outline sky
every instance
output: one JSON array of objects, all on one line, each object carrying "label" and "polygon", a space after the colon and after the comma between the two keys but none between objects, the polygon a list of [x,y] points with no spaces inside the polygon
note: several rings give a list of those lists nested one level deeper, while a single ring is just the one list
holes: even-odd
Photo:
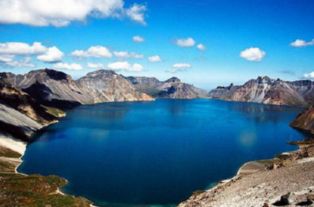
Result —
[{"label": "sky", "polygon": [[18,73],[22,73],[41,68],[52,68],[68,73],[75,79],[97,69],[110,69],[124,75],[156,77],[162,81],[175,75],[184,81],[205,89],[212,89],[218,85],[241,84],[250,79],[265,75],[285,80],[314,79],[314,1],[309,0],[185,0],[69,0],[0,0],[0,71]]}]

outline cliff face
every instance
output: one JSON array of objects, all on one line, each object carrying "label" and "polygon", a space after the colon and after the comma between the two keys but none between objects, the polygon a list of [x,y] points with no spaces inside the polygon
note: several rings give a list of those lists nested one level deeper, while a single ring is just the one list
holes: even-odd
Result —
[{"label": "cliff face", "polygon": [[218,87],[208,93],[211,98],[234,101],[253,102],[259,103],[279,105],[304,106],[313,103],[314,91],[314,83],[311,81],[295,81],[293,82],[283,81],[279,79],[275,80],[265,76],[250,80],[243,85],[239,86],[235,86],[231,84],[229,87]]},{"label": "cliff face", "polygon": [[82,104],[89,104],[112,101],[129,101],[152,100],[152,98],[145,94],[136,91],[132,84],[122,76],[115,73],[116,72],[102,70],[91,73],[88,74],[77,81],[73,80],[70,76],[62,72],[48,69],[44,69],[42,70],[32,71],[24,75],[15,75],[11,73],[1,73],[0,77],[4,83],[20,89],[26,92],[37,100],[46,105],[53,106],[60,108],[67,108]]},{"label": "cliff face", "polygon": [[156,98],[171,98],[182,99],[203,98],[208,97],[207,92],[201,89],[197,88],[192,85],[185,83],[181,82],[181,80],[175,77],[173,77],[165,81],[159,81],[159,80],[155,78],[139,77],[128,77],[128,79],[135,87],[138,90],[148,94]]},{"label": "cliff face", "polygon": [[144,93],[137,91],[133,85],[125,78],[123,76],[119,75],[112,71],[102,70],[89,73],[85,76],[79,79],[77,82],[83,93],[91,99],[88,103],[112,102],[115,101],[142,101],[153,100],[150,96]]},{"label": "cliff face", "polygon": [[314,106],[311,106],[311,107],[300,114],[298,116],[291,124],[291,126],[296,128],[310,133],[313,135],[314,135]]},{"label": "cliff face", "polygon": [[14,138],[21,139],[25,141],[29,141],[34,132],[46,125],[51,123],[56,122],[59,114],[53,113],[53,111],[60,112],[60,110],[49,107],[44,106],[36,100],[26,93],[16,88],[0,83],[0,134],[7,134]]}]

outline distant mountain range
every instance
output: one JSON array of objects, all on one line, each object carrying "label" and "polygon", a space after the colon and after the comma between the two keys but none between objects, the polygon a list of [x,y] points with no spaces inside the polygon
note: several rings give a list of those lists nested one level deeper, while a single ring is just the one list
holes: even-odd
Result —
[{"label": "distant mountain range", "polygon": [[161,81],[153,77],[126,77],[109,70],[100,70],[89,73],[77,80],[73,80],[71,76],[59,71],[47,69],[32,71],[23,75],[16,75],[12,73],[0,73],[0,84],[13,88],[15,90],[25,93],[39,103],[63,109],[82,104],[91,104],[105,102],[138,101],[149,101],[158,98],[186,99],[201,98],[207,98],[220,99],[230,101],[253,102],[266,104],[300,106],[304,106],[314,104],[314,82],[309,80],[291,81],[285,81],[278,79],[272,79],[266,76],[249,80],[245,84],[236,86],[232,84],[226,87],[220,86],[215,89],[208,92],[181,81],[177,78],[173,77],[165,81]]},{"label": "distant mountain range", "polygon": [[71,76],[61,72],[49,69],[42,69],[29,72],[23,75],[16,75],[12,73],[0,73],[0,82],[4,85],[23,91],[35,99],[39,102],[48,106],[55,106],[59,108],[67,108],[82,104],[91,104],[105,102],[138,101],[148,101],[157,98],[180,98],[185,99],[207,97],[207,92],[188,84],[182,82],[177,78],[172,78],[166,81],[160,81],[154,78],[138,77],[125,77],[109,70],[99,70],[88,74],[77,80],[73,80]]},{"label": "distant mountain range", "polygon": [[305,106],[309,105],[314,104],[314,82],[309,80],[291,81],[285,81],[278,79],[272,79],[266,76],[262,77],[258,77],[257,79],[252,79],[248,81],[242,85],[236,86],[232,84],[226,87],[220,86],[213,90],[208,93],[210,98],[226,100],[231,101],[254,102],[258,103],[280,105],[301,106]]},{"label": "distant mountain range", "polygon": [[143,77],[127,77],[127,78],[134,86],[137,90],[143,93],[149,94],[151,96],[157,98],[164,98],[183,99],[204,98],[208,97],[208,95],[207,91],[197,88],[192,85],[185,83],[181,82],[181,80],[175,77],[173,77],[165,81],[159,81],[159,80],[155,78]]}]

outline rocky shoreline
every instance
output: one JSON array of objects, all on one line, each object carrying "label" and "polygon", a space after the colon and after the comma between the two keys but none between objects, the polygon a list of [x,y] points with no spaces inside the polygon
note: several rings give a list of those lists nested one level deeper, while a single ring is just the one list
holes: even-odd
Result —
[{"label": "rocky shoreline", "polygon": [[314,123],[314,109],[311,107],[298,116],[291,124],[294,127],[300,129],[309,133],[309,139],[302,141],[296,141],[289,144],[298,145],[298,150],[290,152],[285,152],[269,160],[261,160],[248,162],[242,165],[235,176],[230,179],[222,181],[212,188],[206,191],[197,191],[187,200],[177,205],[180,207],[208,207],[217,206],[226,207],[231,206],[235,207],[256,206],[266,207],[275,206],[314,206],[314,139],[313,128],[308,125]]},{"label": "rocky shoreline", "polygon": [[21,141],[15,139],[7,135],[1,135],[0,140],[0,207],[25,206],[56,206],[65,207],[69,206],[80,207],[88,207],[92,206],[92,202],[82,197],[77,197],[65,194],[59,189],[68,183],[66,179],[56,176],[51,175],[47,176],[36,175],[26,175],[17,171],[18,166],[22,163],[22,157],[24,154],[27,144]]}]

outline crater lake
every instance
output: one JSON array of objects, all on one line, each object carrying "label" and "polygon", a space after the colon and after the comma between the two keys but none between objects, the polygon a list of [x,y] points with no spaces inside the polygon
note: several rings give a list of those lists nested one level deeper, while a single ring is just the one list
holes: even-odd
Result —
[{"label": "crater lake", "polygon": [[67,116],[61,119],[59,123],[51,125],[38,134],[35,141],[27,146],[26,152],[18,171],[29,174],[36,173],[47,175],[57,175],[65,178],[70,182],[61,190],[64,192],[89,198],[96,206],[172,206],[188,198],[194,191],[207,189],[224,179],[234,176],[241,165],[248,161],[271,158],[277,154],[297,148],[288,144],[289,141],[303,139],[304,135],[288,125],[302,109],[298,108],[247,103],[241,103],[202,99],[188,100],[169,100],[165,99],[151,102],[138,102],[108,103],[93,105],[83,105],[71,110],[67,111]]}]

